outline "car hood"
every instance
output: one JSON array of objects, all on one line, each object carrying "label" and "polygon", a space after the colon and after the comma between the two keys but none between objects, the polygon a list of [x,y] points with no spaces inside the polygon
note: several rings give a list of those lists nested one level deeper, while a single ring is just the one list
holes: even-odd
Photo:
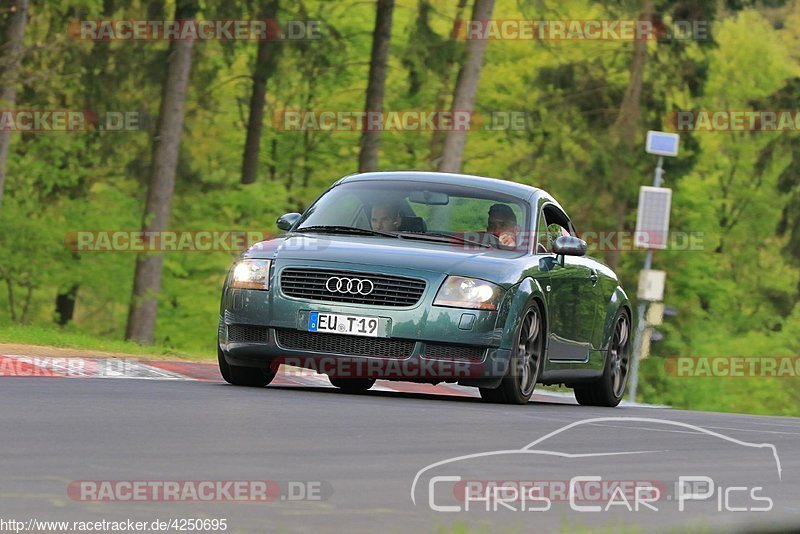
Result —
[{"label": "car hood", "polygon": [[394,267],[468,276],[499,282],[508,280],[515,281],[519,266],[516,260],[525,256],[524,252],[484,248],[456,243],[438,243],[374,236],[289,234],[257,243],[244,253],[242,257],[284,260],[316,261],[368,266]]}]

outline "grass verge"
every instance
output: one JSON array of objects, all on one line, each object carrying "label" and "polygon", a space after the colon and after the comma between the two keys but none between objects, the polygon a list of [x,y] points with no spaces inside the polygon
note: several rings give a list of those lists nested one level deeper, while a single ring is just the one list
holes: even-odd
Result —
[{"label": "grass verge", "polygon": [[126,341],[106,338],[85,333],[52,327],[17,325],[1,325],[0,330],[0,344],[21,345],[33,345],[109,353],[116,355],[122,354],[139,357],[185,359],[199,361],[215,361],[216,355],[211,346],[207,352],[180,350],[170,347],[155,345],[148,346]]}]

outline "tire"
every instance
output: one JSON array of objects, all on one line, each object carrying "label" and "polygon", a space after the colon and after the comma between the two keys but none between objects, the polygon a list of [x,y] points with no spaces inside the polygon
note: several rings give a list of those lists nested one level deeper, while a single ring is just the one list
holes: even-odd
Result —
[{"label": "tire", "polygon": [[509,368],[499,387],[495,389],[480,388],[480,393],[483,400],[494,403],[513,404],[527,404],[532,395],[541,372],[544,356],[544,324],[541,308],[537,301],[533,301],[525,308],[517,331],[515,335],[515,342],[512,352]]},{"label": "tire", "polygon": [[370,389],[375,384],[375,379],[361,378],[342,378],[327,376],[331,384],[345,392],[350,393],[363,393]]},{"label": "tire", "polygon": [[224,380],[229,383],[237,386],[258,387],[263,387],[269,384],[274,378],[277,373],[277,366],[271,366],[267,368],[236,366],[228,364],[225,360],[224,355],[218,344],[218,362],[221,374]]},{"label": "tire", "polygon": [[586,406],[616,407],[621,401],[624,395],[628,376],[630,361],[630,329],[631,323],[629,314],[623,309],[617,315],[614,321],[604,366],[603,376],[598,380],[589,384],[579,385],[574,388],[575,396],[579,404]]}]

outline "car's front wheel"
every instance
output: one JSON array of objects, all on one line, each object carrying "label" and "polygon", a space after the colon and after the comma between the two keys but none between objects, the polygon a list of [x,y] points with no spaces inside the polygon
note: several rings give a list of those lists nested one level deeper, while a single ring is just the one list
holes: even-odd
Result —
[{"label": "car's front wheel", "polygon": [[221,349],[218,344],[218,362],[221,374],[224,380],[231,384],[240,386],[257,387],[263,387],[269,384],[273,380],[277,373],[277,366],[272,366],[265,368],[238,366],[228,364]]},{"label": "car's front wheel", "polygon": [[589,384],[577,385],[574,389],[575,396],[579,404],[586,406],[616,407],[621,401],[624,395],[627,380],[630,361],[630,318],[625,310],[621,310],[615,320],[610,343],[608,349],[603,376],[598,380]]},{"label": "car's front wheel", "polygon": [[363,393],[370,389],[375,384],[375,379],[361,378],[344,378],[328,376],[328,378],[331,384],[345,392],[350,393]]},{"label": "car's front wheel", "polygon": [[516,340],[512,353],[508,372],[497,389],[480,388],[481,397],[488,402],[511,404],[526,404],[532,395],[541,370],[544,354],[544,334],[542,311],[537,301],[533,301],[525,310],[515,338]]}]

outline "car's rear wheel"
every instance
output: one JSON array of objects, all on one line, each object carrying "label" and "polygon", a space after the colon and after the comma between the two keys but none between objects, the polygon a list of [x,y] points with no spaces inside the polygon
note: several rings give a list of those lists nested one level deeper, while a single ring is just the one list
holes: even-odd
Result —
[{"label": "car's rear wheel", "polygon": [[221,349],[218,344],[218,362],[221,374],[224,380],[231,384],[240,386],[257,387],[263,387],[269,384],[274,378],[277,373],[277,365],[273,365],[268,368],[237,366],[228,364]]},{"label": "car's rear wheel", "polygon": [[375,384],[375,379],[361,378],[344,378],[328,376],[330,383],[343,391],[350,393],[363,393],[370,389]]},{"label": "car's rear wheel", "polygon": [[524,311],[517,334],[508,371],[497,389],[480,388],[481,397],[488,402],[511,404],[526,404],[532,395],[541,371],[544,354],[544,333],[542,313],[538,301],[533,301]]},{"label": "car's rear wheel", "polygon": [[579,385],[574,388],[574,393],[579,404],[589,406],[615,407],[620,403],[624,395],[627,381],[630,361],[630,319],[627,311],[623,309],[619,313],[615,320],[606,358],[603,376],[598,380],[589,384]]}]

